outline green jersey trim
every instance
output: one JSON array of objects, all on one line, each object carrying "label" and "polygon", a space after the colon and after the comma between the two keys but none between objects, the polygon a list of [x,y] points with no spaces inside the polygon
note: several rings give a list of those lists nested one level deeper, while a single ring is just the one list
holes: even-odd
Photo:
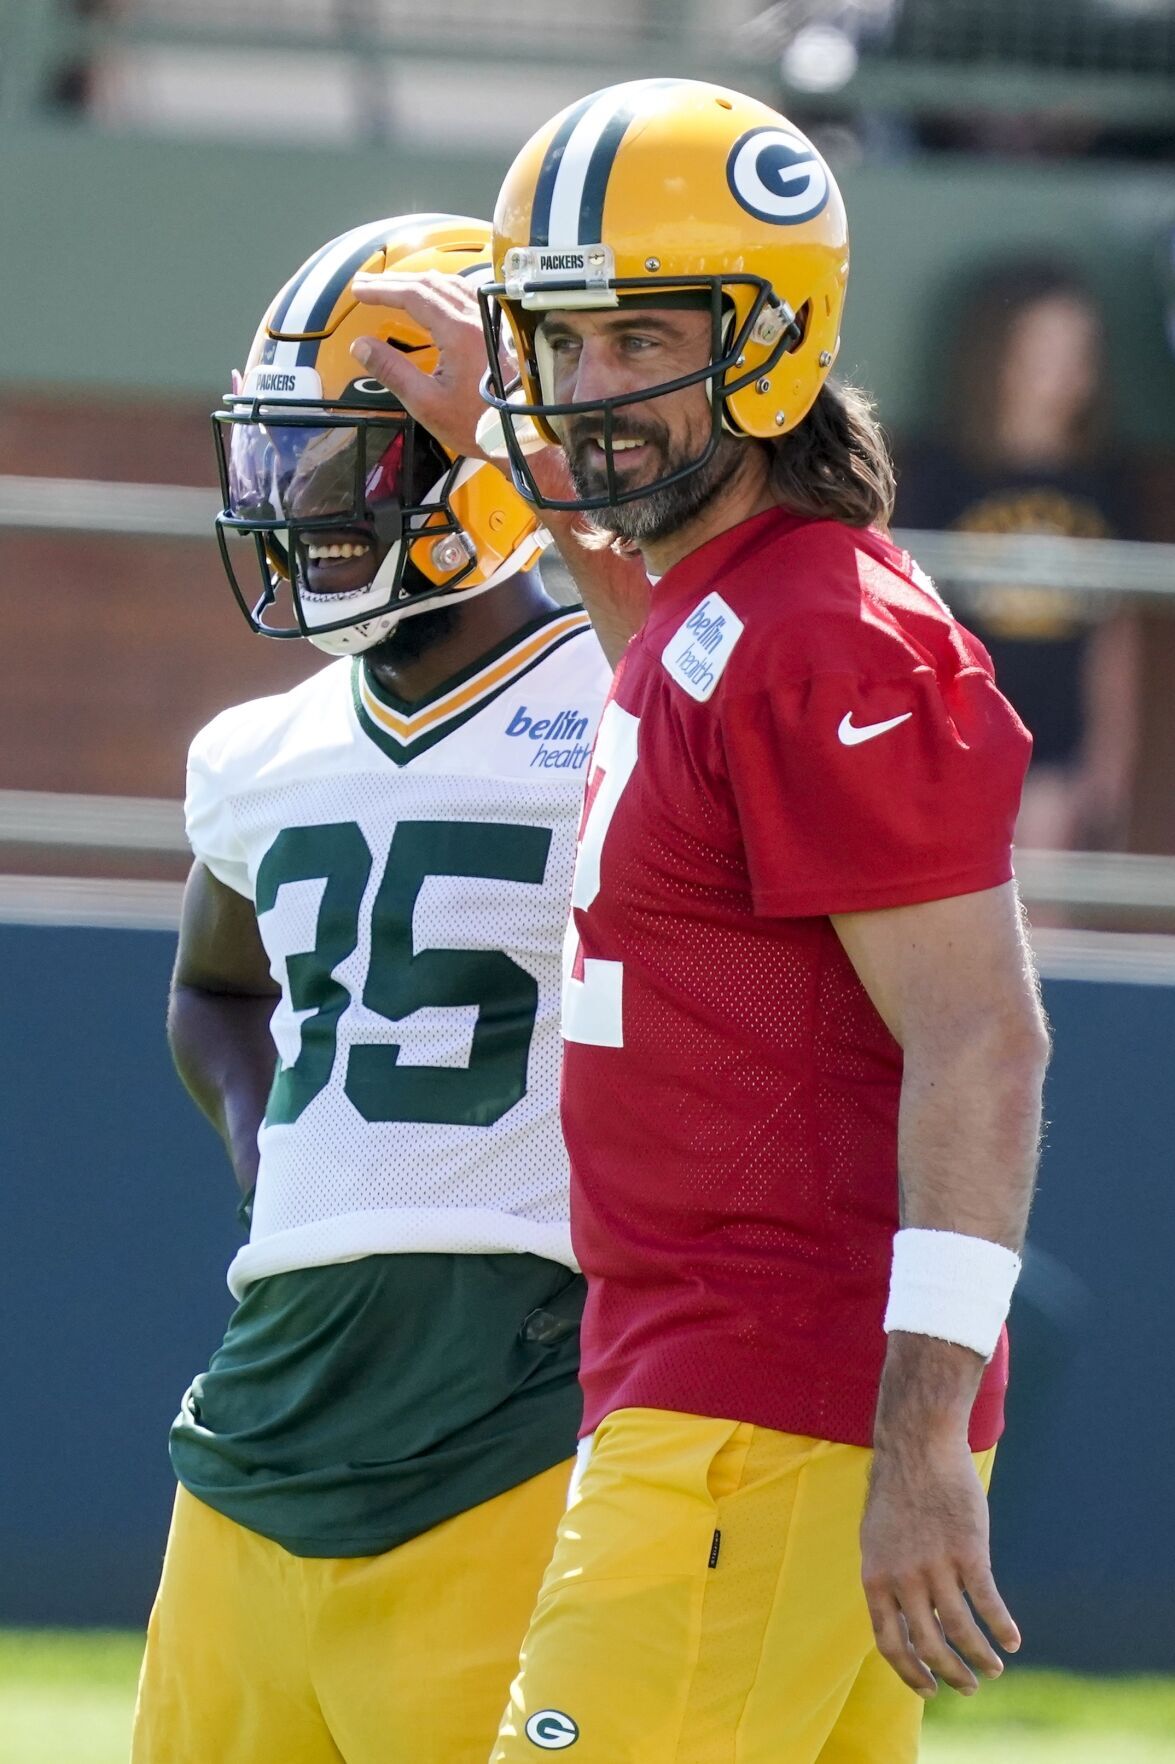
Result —
[{"label": "green jersey trim", "polygon": [[351,676],[354,709],[361,728],[396,764],[405,765],[455,731],[563,645],[591,630],[589,618],[580,607],[543,615],[513,635],[414,705],[396,697],[377,681],[361,656],[354,659]]}]

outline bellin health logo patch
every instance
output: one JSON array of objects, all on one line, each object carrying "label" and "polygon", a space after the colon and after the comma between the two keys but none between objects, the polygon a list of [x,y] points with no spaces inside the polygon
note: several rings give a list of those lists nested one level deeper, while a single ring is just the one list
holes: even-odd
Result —
[{"label": "bellin health logo patch", "polygon": [[719,595],[712,593],[706,597],[674,635],[662,653],[662,662],[669,674],[697,701],[704,702],[711,697],[744,627],[742,622]]}]

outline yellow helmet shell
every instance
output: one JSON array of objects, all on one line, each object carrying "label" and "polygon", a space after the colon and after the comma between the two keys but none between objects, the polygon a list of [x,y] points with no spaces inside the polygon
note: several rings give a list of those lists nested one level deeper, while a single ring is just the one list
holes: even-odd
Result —
[{"label": "yellow helmet shell", "polygon": [[[831,171],[808,138],[782,115],[751,97],[705,82],[654,79],[612,86],[569,107],[538,131],[519,153],[506,176],[496,207],[493,232],[494,280],[508,289],[501,301],[516,340],[527,401],[541,404],[532,342],[538,313],[560,306],[614,305],[630,294],[672,290],[680,278],[756,277],[800,324],[800,342],[779,354],[780,325],[769,306],[717,387],[728,428],[763,439],[792,429],[809,412],[837,354],[850,255],[844,204]],[[525,302],[510,295],[525,263],[530,287],[584,270],[588,286],[580,296],[529,294]],[[735,314],[727,336],[737,337],[758,296],[752,282],[724,286],[727,310]],[[583,259],[591,246],[602,252],[594,277]],[[558,437],[538,418],[548,440]]]},{"label": "yellow helmet shell", "polygon": [[[434,372],[439,356],[431,336],[402,310],[360,303],[351,287],[355,274],[439,272],[485,280],[490,276],[491,226],[473,217],[429,213],[389,218],[359,227],[333,240],[307,260],[275,296],[261,321],[248,357],[241,387],[244,397],[260,397],[271,410],[285,401],[302,409],[319,403],[374,419],[400,404],[379,381],[366,376],[349,349],[359,337],[375,334],[411,354],[413,364],[426,373]],[[429,581],[442,588],[451,577],[459,577],[456,595],[478,589],[511,567],[510,573],[533,565],[546,542],[534,510],[497,469],[480,460],[466,460],[447,494],[450,507],[475,554],[471,568],[468,552],[428,536],[430,527],[445,528],[441,514],[426,523],[408,549],[413,563]],[[454,463],[459,456],[442,449]]]}]

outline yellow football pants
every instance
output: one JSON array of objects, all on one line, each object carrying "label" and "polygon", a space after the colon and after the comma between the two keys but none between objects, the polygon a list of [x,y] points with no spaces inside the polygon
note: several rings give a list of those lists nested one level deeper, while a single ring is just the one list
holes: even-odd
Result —
[{"label": "yellow football pants", "polygon": [[[573,1749],[574,1764],[908,1764],[916,1758],[923,1705],[876,1652],[861,1582],[858,1534],[871,1452],[736,1423],[643,1409],[618,1410],[598,1429],[589,1460],[563,1520],[492,1757],[493,1764],[537,1764],[536,1752]],[[975,1460],[986,1487],[994,1452]]]},{"label": "yellow football pants", "polygon": [[569,1468],[565,1463],[381,1555],[355,1558],[300,1558],[224,1517],[179,1488],[157,1600],[150,1621],[134,1725],[132,1764],[485,1764],[566,1498]]}]

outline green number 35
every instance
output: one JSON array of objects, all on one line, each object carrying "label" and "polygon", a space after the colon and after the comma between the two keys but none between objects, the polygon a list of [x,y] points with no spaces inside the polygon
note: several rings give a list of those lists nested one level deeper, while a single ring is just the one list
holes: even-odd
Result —
[{"label": "green number 35", "polygon": [[[478,1006],[468,1065],[460,1068],[399,1065],[399,1044],[355,1045],[350,1050],[343,1088],[356,1109],[369,1122],[407,1121],[489,1126],[525,1095],[529,1050],[537,1012],[539,990],[535,978],[503,952],[491,950],[413,949],[413,913],[422,885],[428,876],[463,876],[537,885],[543,882],[551,839],[551,829],[500,823],[405,821],[395,827],[384,875],[372,906],[371,955],[362,1001],[370,1010],[396,1021],[425,1006]],[[338,1021],[351,996],[332,972],[357,946],[361,903],[372,870],[372,853],[357,823],[341,822],[283,829],[265,855],[257,875],[256,910],[260,916],[273,908],[283,884],[324,879],[314,950],[287,957],[287,983],[292,1008],[302,1015],[300,1052],[294,1063],[277,1068],[265,1120],[271,1125],[293,1123],[329,1081],[336,1057]]]}]

